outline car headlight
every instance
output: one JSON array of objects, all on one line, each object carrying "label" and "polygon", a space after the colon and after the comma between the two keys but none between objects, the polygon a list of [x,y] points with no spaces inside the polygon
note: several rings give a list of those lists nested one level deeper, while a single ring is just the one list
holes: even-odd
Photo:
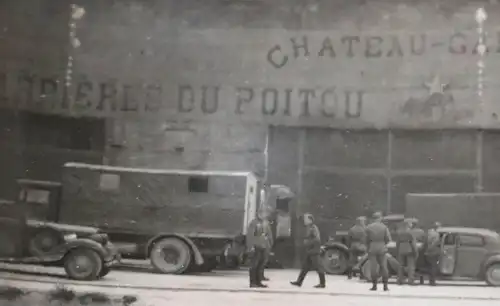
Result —
[{"label": "car headlight", "polygon": [[69,241],[77,239],[77,235],[74,233],[70,233],[72,234],[68,234],[64,235],[64,239],[65,241]]}]

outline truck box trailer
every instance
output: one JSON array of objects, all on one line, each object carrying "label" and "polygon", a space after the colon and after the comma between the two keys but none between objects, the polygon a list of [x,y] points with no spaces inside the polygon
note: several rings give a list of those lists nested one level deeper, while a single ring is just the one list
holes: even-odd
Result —
[{"label": "truck box trailer", "polygon": [[[98,227],[103,230],[120,250],[124,258],[141,259],[150,259],[152,264],[159,272],[180,274],[190,270],[201,271],[208,271],[216,267],[221,256],[233,256],[241,259],[241,254],[234,254],[234,249],[244,253],[245,237],[248,225],[256,217],[260,194],[260,183],[256,175],[250,172],[175,170],[130,168],[78,163],[68,163],[64,165],[61,183],[19,180],[19,192],[26,195],[27,208],[30,214],[46,220],[77,225]],[[233,252],[228,254],[228,245]]]}]

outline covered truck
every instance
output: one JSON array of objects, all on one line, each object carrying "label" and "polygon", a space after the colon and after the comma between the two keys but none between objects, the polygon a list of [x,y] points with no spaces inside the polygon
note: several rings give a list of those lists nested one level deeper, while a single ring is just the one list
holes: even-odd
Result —
[{"label": "covered truck", "polygon": [[224,255],[227,246],[237,241],[243,244],[248,225],[256,215],[259,201],[259,180],[252,172],[203,171],[128,168],[77,163],[64,164],[61,197],[58,213],[58,221],[74,224],[99,227],[105,231],[113,242],[121,251],[124,258],[143,259],[149,258],[158,272],[179,274],[191,270],[207,271],[216,267],[219,258]]},{"label": "covered truck", "polygon": [[434,222],[438,221],[447,226],[457,226],[481,228],[487,228],[495,231],[500,232],[500,193],[457,193],[441,194],[411,193],[406,195],[406,216],[417,218],[423,228],[429,228]]}]

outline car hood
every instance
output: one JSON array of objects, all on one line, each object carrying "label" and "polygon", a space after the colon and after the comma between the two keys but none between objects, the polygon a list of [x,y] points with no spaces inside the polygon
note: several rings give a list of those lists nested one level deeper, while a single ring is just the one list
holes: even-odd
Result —
[{"label": "car hood", "polygon": [[65,233],[85,234],[89,234],[90,235],[95,234],[99,232],[99,229],[97,228],[85,226],[73,225],[64,224],[49,222],[34,220],[27,220],[27,225],[33,227],[49,227]]}]

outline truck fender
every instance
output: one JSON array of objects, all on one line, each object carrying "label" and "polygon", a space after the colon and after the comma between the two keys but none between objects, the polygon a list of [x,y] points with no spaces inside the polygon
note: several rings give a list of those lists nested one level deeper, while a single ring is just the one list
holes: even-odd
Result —
[{"label": "truck fender", "polygon": [[80,238],[80,239],[73,240],[68,242],[64,245],[65,251],[64,255],[68,254],[71,251],[78,248],[86,248],[91,249],[98,253],[104,261],[108,256],[109,256],[103,246],[97,242],[89,239]]},{"label": "truck fender", "polygon": [[326,250],[329,249],[338,249],[343,251],[347,253],[349,249],[348,248],[345,244],[338,242],[327,242],[321,247]]},{"label": "truck fender", "polygon": [[486,258],[482,263],[481,266],[480,274],[481,278],[486,272],[487,267],[493,263],[500,262],[500,253],[496,253],[488,256]]},{"label": "truck fender", "polygon": [[205,262],[202,255],[198,248],[193,241],[189,238],[183,235],[175,234],[160,234],[150,239],[147,243],[146,252],[145,256],[148,257],[152,246],[155,242],[165,238],[176,238],[181,240],[185,243],[190,247],[192,251],[194,256],[194,260],[197,265],[201,265]]}]

